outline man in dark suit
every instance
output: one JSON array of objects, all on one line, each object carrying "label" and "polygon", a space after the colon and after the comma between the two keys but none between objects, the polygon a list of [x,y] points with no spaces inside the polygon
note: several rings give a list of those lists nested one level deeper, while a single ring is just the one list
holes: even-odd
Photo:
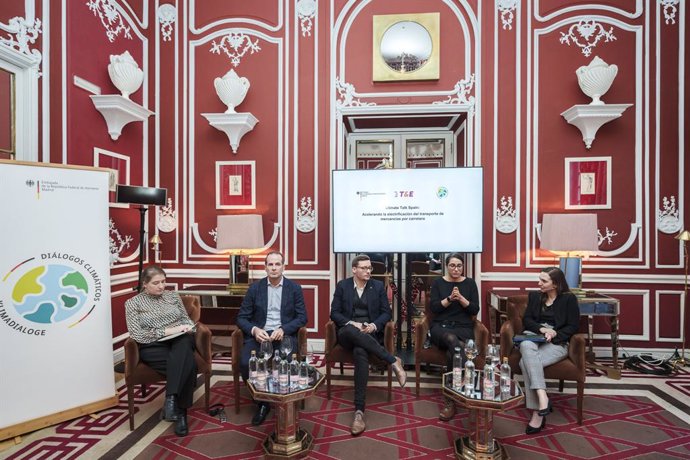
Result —
[{"label": "man in dark suit", "polygon": [[[297,346],[297,331],[307,323],[307,317],[302,290],[299,285],[283,276],[284,266],[283,254],[277,252],[271,252],[266,257],[264,266],[268,276],[251,285],[242,302],[237,319],[237,325],[243,331],[245,339],[241,355],[240,370],[244,381],[248,380],[250,355],[253,350],[259,351],[261,342],[268,341],[273,342],[273,348],[278,349],[283,338],[292,340],[293,347]],[[270,409],[269,403],[259,402],[257,411],[252,420],[252,425],[260,425],[265,419]]]},{"label": "man in dark suit", "polygon": [[367,428],[364,421],[365,399],[369,370],[369,354],[373,355],[391,364],[401,388],[406,384],[406,375],[400,359],[389,353],[381,343],[385,326],[391,318],[391,310],[383,283],[371,278],[372,263],[367,255],[358,255],[352,261],[352,277],[341,281],[337,284],[332,301],[330,318],[336,323],[338,343],[345,348],[352,350],[354,357],[354,371],[355,393],[354,397],[355,411],[351,431],[354,436],[361,434]]}]

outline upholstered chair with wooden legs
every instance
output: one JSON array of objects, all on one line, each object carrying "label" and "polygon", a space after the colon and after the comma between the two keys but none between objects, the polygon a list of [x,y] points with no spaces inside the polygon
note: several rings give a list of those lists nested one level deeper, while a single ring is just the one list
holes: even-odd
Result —
[{"label": "upholstered chair with wooden legs", "polygon": [[[425,317],[416,325],[414,351],[415,349],[415,356],[416,396],[419,397],[420,391],[420,378],[421,364],[424,363],[445,366],[447,365],[447,357],[446,350],[443,350],[433,344],[428,348],[424,348],[424,344],[433,319],[433,313],[430,308],[430,302],[428,297],[425,302]],[[482,322],[474,318],[474,339],[478,354],[474,361],[477,369],[482,369],[484,365],[489,336],[488,329],[484,326]]]},{"label": "upholstered chair with wooden legs", "polygon": [[[139,351],[137,343],[133,339],[127,338],[124,345],[125,355],[125,379],[127,390],[130,430],[134,430],[134,391],[135,385],[141,385],[141,394],[146,395],[146,385],[166,380],[165,376],[157,372],[139,360]],[[200,314],[200,302],[198,296],[180,296],[191,320],[197,323],[195,337],[195,359],[198,373],[204,375],[205,395],[205,408],[208,412],[210,396],[210,380],[212,369],[211,338],[211,331],[203,324],[199,322]]]},{"label": "upholstered chair with wooden legs", "polygon": [[[244,342],[244,336],[243,331],[238,327],[233,333],[231,337],[232,349],[231,353],[232,359],[232,368],[236,414],[240,412],[240,387],[241,375],[240,366],[241,354]],[[298,350],[292,350],[297,353],[300,360],[303,356],[307,356],[307,330],[305,326],[299,329],[297,334]]]},{"label": "upholstered chair with wooden legs", "polygon": [[[343,374],[343,364],[354,364],[354,357],[352,351],[344,348],[337,343],[337,335],[336,326],[333,321],[328,321],[326,325],[325,336],[325,350],[326,372],[327,398],[331,400],[331,378],[332,368],[335,363],[339,363],[341,372]],[[395,355],[394,338],[394,323],[389,320],[384,329],[384,340],[383,347],[390,353]],[[386,362],[381,360],[374,356],[369,355],[371,365],[383,367],[387,369],[388,402],[392,400],[392,367]]]},{"label": "upholstered chair with wooden legs", "polygon": [[[559,392],[563,391],[565,380],[575,381],[577,386],[577,418],[578,424],[582,425],[583,419],[583,404],[586,373],[586,362],[585,358],[586,346],[585,334],[575,334],[570,339],[567,357],[560,361],[544,368],[544,375],[546,379],[554,379],[559,381]],[[518,347],[513,347],[513,336],[524,331],[522,319],[527,306],[528,295],[520,295],[507,298],[507,321],[502,325],[500,333],[501,357],[508,356],[511,369],[514,373],[521,374],[519,363],[521,355]]]}]

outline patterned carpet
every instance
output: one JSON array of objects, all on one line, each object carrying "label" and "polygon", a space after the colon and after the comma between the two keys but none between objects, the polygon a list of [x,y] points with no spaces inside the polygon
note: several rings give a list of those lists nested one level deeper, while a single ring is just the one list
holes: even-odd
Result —
[{"label": "patterned carpet", "polygon": [[[495,419],[494,434],[502,442],[512,459],[690,459],[690,368],[685,368],[673,377],[655,377],[624,371],[623,380],[617,381],[593,374],[588,377],[585,400],[585,420],[582,426],[577,425],[574,389],[567,387],[562,395],[554,388],[549,390],[555,411],[548,418],[546,429],[534,437],[525,435],[524,430],[528,414],[524,408],[498,414]],[[135,432],[128,431],[125,387],[120,386],[121,405],[100,414],[99,418],[85,417],[25,436],[21,444],[0,452],[0,458],[19,459],[127,458],[142,459],[250,459],[263,457],[261,443],[274,426],[273,411],[262,426],[254,427],[249,423],[255,409],[243,387],[241,414],[235,415],[233,407],[226,407],[227,423],[205,413],[202,406],[203,389],[196,390],[197,406],[189,412],[190,435],[181,439],[173,434],[172,424],[158,421],[158,412],[162,404],[164,389],[161,385],[152,387],[145,398],[138,397]],[[437,420],[443,399],[438,388],[439,375],[422,375],[422,393],[418,399],[414,396],[414,380],[410,379],[405,390],[394,386],[392,402],[387,401],[383,377],[372,374],[371,387],[367,397],[366,432],[357,438],[350,436],[353,394],[351,370],[347,368],[344,377],[338,374],[332,400],[326,400],[325,384],[307,403],[300,415],[301,426],[312,433],[315,440],[309,459],[450,459],[454,458],[453,443],[456,438],[467,433],[467,412],[461,409],[451,423]],[[229,360],[221,358],[215,361],[211,402],[231,405],[233,394]]]}]

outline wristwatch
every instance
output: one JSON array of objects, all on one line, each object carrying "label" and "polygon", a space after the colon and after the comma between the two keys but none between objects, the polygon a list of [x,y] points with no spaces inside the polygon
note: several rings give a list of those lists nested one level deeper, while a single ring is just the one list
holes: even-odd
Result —
[{"label": "wristwatch", "polygon": [[447,296],[446,299],[450,304],[452,301],[451,297],[449,296]]}]

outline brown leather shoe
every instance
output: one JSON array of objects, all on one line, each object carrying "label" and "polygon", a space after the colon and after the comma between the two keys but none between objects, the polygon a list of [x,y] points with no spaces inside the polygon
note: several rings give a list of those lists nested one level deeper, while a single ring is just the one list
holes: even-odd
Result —
[{"label": "brown leather shoe", "polygon": [[407,375],[404,369],[400,358],[396,357],[395,363],[391,364],[393,371],[395,374],[398,382],[401,388],[404,388],[407,379]]},{"label": "brown leather shoe", "polygon": [[449,421],[455,416],[456,410],[455,403],[451,400],[446,400],[444,408],[441,411],[438,418],[442,421]]},{"label": "brown leather shoe", "polygon": [[364,419],[364,413],[360,410],[355,410],[354,417],[351,428],[351,434],[356,437],[366,430],[366,425]]}]

